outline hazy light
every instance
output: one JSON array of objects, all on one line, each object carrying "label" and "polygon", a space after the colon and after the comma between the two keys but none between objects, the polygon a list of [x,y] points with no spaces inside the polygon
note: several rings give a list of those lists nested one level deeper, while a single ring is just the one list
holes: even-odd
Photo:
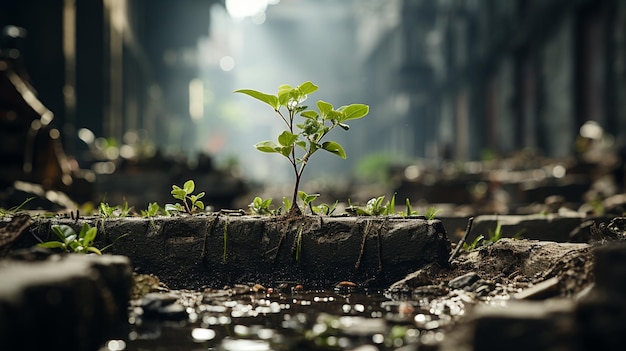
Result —
[{"label": "hazy light", "polygon": [[95,141],[95,137],[94,133],[90,130],[86,128],[82,128],[78,130],[78,136],[81,140],[87,144],[91,144]]},{"label": "hazy light", "polygon": [[[281,0],[226,0],[225,4],[229,15],[235,19],[242,19],[246,17],[255,17],[260,14],[263,14],[267,8],[268,5],[273,5],[278,4]],[[264,22],[264,15],[263,19],[257,18],[253,22],[257,24],[260,24]]]},{"label": "hazy light", "polygon": [[580,129],[580,135],[587,138],[592,139],[601,139],[603,134],[603,130],[602,128],[597,122],[593,121],[587,121]]},{"label": "hazy light", "polygon": [[119,150],[119,153],[122,158],[128,159],[132,158],[136,156],[136,153],[133,147],[129,145],[125,144],[126,145],[121,146]]},{"label": "hazy light", "polygon": [[60,137],[60,133],[58,129],[54,128],[49,131],[49,135],[51,139],[58,139]]},{"label": "hazy light", "polygon": [[216,332],[215,331],[211,329],[201,328],[194,328],[191,333],[194,340],[199,342],[204,341],[212,340],[216,336]]},{"label": "hazy light", "polygon": [[230,71],[235,67],[235,63],[234,59],[230,56],[224,56],[220,59],[219,63],[220,67],[223,71]]},{"label": "hazy light", "polygon": [[560,165],[557,165],[553,168],[552,173],[553,177],[558,178],[562,178],[564,177],[566,173],[566,169],[564,166]]},{"label": "hazy light", "polygon": [[106,346],[107,348],[105,349],[112,351],[121,351],[126,349],[126,344],[124,340],[111,340],[107,342]]},{"label": "hazy light", "polygon": [[192,119],[196,121],[201,119],[204,115],[204,86],[202,80],[198,79],[192,79],[189,84],[189,113]]}]

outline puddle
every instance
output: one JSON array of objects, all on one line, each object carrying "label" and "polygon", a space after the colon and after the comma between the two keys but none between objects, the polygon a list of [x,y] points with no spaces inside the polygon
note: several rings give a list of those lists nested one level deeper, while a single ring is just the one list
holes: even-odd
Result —
[{"label": "puddle", "polygon": [[472,299],[463,295],[448,294],[445,299],[413,297],[409,300],[384,294],[380,291],[357,291],[351,292],[327,290],[313,291],[273,291],[269,288],[267,292],[235,293],[231,290],[213,290],[202,292],[182,291],[169,291],[168,295],[178,297],[172,306],[184,308],[186,316],[183,320],[177,321],[158,320],[146,317],[146,311],[139,305],[141,300],[135,300],[130,312],[127,338],[108,341],[101,351],[177,350],[184,351],[208,350],[235,351],[256,350],[260,351],[271,350],[394,350],[406,346],[408,350],[422,349],[428,346],[435,346],[443,340],[445,329],[465,313],[466,305],[474,303]]}]

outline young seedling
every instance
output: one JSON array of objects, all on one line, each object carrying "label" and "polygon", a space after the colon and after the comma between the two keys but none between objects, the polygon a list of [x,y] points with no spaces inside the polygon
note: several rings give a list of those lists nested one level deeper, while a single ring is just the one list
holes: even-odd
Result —
[{"label": "young seedling", "polygon": [[392,199],[383,205],[383,203],[385,196],[380,196],[376,198],[373,198],[368,201],[365,206],[359,206],[351,204],[350,200],[348,200],[349,205],[347,211],[354,214],[358,216],[372,216],[391,215],[395,215],[395,193],[392,197]]},{"label": "young seedling", "polygon": [[205,192],[201,192],[196,195],[192,194],[195,189],[195,184],[193,180],[189,180],[184,183],[183,188],[173,184],[171,193],[175,199],[181,200],[182,204],[178,203],[174,204],[165,204],[165,211],[168,213],[172,211],[185,212],[191,214],[205,209],[204,203],[200,199],[205,196]]},{"label": "young seedling", "polygon": [[97,227],[91,227],[88,223],[84,223],[78,235],[73,228],[67,225],[52,225],[51,228],[52,232],[58,237],[59,241],[49,241],[38,244],[38,246],[52,249],[59,248],[67,252],[76,253],[94,253],[100,255],[102,254],[101,250],[93,246],[92,245],[97,234]]},{"label": "young seedling", "polygon": [[339,201],[335,201],[335,203],[331,205],[325,203],[319,204],[321,205],[312,206],[312,209],[315,214],[326,215],[332,215],[336,209]]},{"label": "young seedling", "polygon": [[147,210],[141,210],[141,216],[144,218],[150,218],[154,217],[158,215],[161,209],[158,203],[154,202],[152,203],[151,203],[147,206]]},{"label": "young seedling", "polygon": [[429,220],[431,220],[435,219],[436,214],[441,210],[434,207],[429,207],[426,213],[426,218]]},{"label": "young seedling", "polygon": [[273,200],[274,199],[270,198],[263,200],[260,196],[259,198],[258,196],[254,198],[253,202],[248,205],[248,206],[253,214],[260,215],[274,215],[275,211],[270,208],[270,206]]},{"label": "young seedling", "polygon": [[[336,109],[330,103],[320,100],[316,104],[318,111],[307,110],[307,106],[302,105],[308,95],[318,91],[318,86],[309,81],[294,87],[287,85],[280,85],[277,95],[273,95],[254,90],[246,89],[234,91],[238,93],[242,93],[267,104],[275,111],[285,124],[286,128],[278,137],[277,142],[267,140],[256,144],[255,148],[261,152],[276,153],[288,159],[292,167],[295,178],[294,186],[289,214],[301,216],[302,212],[297,203],[298,191],[303,172],[311,156],[318,150],[324,150],[345,159],[346,154],[342,146],[334,141],[323,141],[327,134],[337,126],[347,131],[349,127],[345,122],[361,118],[367,115],[369,111],[369,106],[362,104],[354,104],[342,106]],[[298,114],[305,119],[303,123],[296,123],[295,118]],[[287,114],[282,113],[281,109],[286,109]]]},{"label": "young seedling", "polygon": [[100,216],[104,219],[110,218],[114,216],[121,217],[127,217],[131,215],[132,208],[128,207],[128,202],[125,201],[123,207],[115,206],[111,206],[107,203],[101,202],[98,207]]},{"label": "young seedling", "polygon": [[298,196],[302,202],[303,203],[303,207],[304,209],[309,208],[311,211],[311,213],[314,213],[314,210],[312,204],[320,195],[321,194],[307,194],[306,192],[302,191],[298,191]]}]

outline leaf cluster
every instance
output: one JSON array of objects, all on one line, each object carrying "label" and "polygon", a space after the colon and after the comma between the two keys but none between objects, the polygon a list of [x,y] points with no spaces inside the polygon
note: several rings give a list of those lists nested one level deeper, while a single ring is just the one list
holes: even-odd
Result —
[{"label": "leaf cluster", "polygon": [[272,198],[264,199],[260,197],[255,197],[252,202],[248,206],[252,214],[258,215],[269,216],[279,215],[291,207],[291,201],[284,196],[282,206],[272,210],[271,205],[273,200]]},{"label": "leaf cluster", "polygon": [[[278,87],[277,95],[267,94],[256,90],[246,89],[237,90],[234,92],[244,94],[256,99],[270,106],[284,122],[286,129],[279,134],[276,141],[268,140],[255,144],[255,148],[261,152],[278,154],[288,159],[292,166],[296,179],[292,200],[292,206],[297,209],[296,201],[298,193],[299,181],[310,157],[319,150],[324,150],[344,159],[346,155],[344,148],[337,142],[323,140],[330,131],[337,127],[348,130],[349,126],[346,122],[352,120],[360,119],[369,113],[369,106],[364,104],[354,104],[346,105],[336,108],[330,103],[319,99],[316,104],[317,109],[308,109],[308,106],[302,105],[309,95],[317,91],[318,86],[309,81],[294,87],[285,84]],[[296,123],[295,118],[299,114],[303,119],[301,123]],[[286,110],[287,114],[282,113]]]},{"label": "leaf cluster", "polygon": [[[487,235],[479,235],[469,244],[463,242],[463,249],[466,251],[470,251],[475,249],[481,246],[486,246],[494,243],[498,241],[502,238],[502,226],[499,221],[496,226],[495,230],[488,229]],[[523,232],[519,232],[514,235],[512,239],[520,240],[518,239],[523,239]]]},{"label": "leaf cluster", "polygon": [[121,217],[129,217],[132,213],[132,207],[129,207],[128,202],[125,201],[123,207],[117,206],[111,206],[107,203],[101,201],[98,207],[100,216],[105,219],[110,218],[114,216]]},{"label": "leaf cluster", "polygon": [[205,196],[205,191],[194,195],[195,187],[195,183],[193,180],[189,180],[184,183],[182,188],[176,185],[172,185],[172,189],[171,193],[174,198],[182,201],[182,203],[166,204],[164,210],[168,213],[172,211],[179,212],[183,212],[191,214],[204,210],[205,206],[203,202],[199,200]]},{"label": "leaf cluster", "polygon": [[[309,157],[318,150],[324,150],[345,159],[346,155],[344,149],[339,143],[332,141],[321,142],[323,138],[333,129],[338,126],[345,130],[349,129],[346,121],[362,118],[369,112],[369,106],[362,104],[345,105],[335,109],[332,104],[322,100],[316,101],[317,111],[308,109],[308,107],[300,104],[306,100],[308,95],[317,91],[319,87],[309,81],[295,87],[288,85],[280,85],[277,95],[266,94],[255,90],[244,89],[235,92],[245,94],[257,99],[271,106],[284,121],[288,129],[283,131],[278,137],[278,143],[270,140],[260,142],[255,145],[258,151],[281,154],[296,163],[306,163]],[[301,148],[304,152],[304,156],[291,159],[293,150],[297,147]],[[294,123],[294,116],[299,113],[304,119],[304,123]],[[284,107],[289,112],[286,118],[280,111]]]},{"label": "leaf cluster", "polygon": [[79,233],[78,233],[71,227],[67,225],[52,225],[51,228],[52,232],[56,235],[59,240],[40,243],[38,246],[53,249],[61,249],[67,252],[76,253],[94,253],[100,255],[102,254],[101,250],[93,246],[93,243],[97,234],[97,228],[84,223]]},{"label": "leaf cluster", "polygon": [[160,214],[161,212],[161,207],[155,202],[151,202],[153,203],[149,203],[146,210],[141,210],[141,215],[143,218],[147,218],[154,217]]}]

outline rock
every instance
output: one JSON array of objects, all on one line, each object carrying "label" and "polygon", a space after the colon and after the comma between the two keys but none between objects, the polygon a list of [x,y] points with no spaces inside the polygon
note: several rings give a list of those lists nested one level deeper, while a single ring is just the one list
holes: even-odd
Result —
[{"label": "rock", "polygon": [[594,271],[596,286],[597,288],[617,293],[623,296],[626,295],[626,243],[614,243],[598,247],[595,251],[595,264]]},{"label": "rock", "polygon": [[547,241],[525,240],[517,240],[504,238],[494,243],[477,249],[457,258],[457,268],[467,271],[480,271],[483,278],[490,280],[501,275],[508,276],[512,274],[519,274],[529,277],[533,277],[537,274],[545,274],[558,267],[559,264],[581,257],[585,257],[591,248],[588,244],[568,243],[559,243]]},{"label": "rock", "polygon": [[259,284],[254,284],[252,288],[252,291],[257,292],[263,292],[267,290],[263,285]]},{"label": "rock", "polygon": [[184,306],[178,303],[178,296],[167,293],[148,293],[140,300],[140,306],[143,310],[141,317],[148,320],[175,321],[180,321],[188,319],[188,315]]},{"label": "rock", "polygon": [[446,266],[450,252],[450,243],[441,221],[412,218],[390,217],[323,217],[319,216],[285,217],[235,216],[213,214],[192,216],[142,218],[134,217],[106,219],[102,222],[95,219],[42,219],[29,228],[44,241],[48,239],[50,224],[65,224],[78,228],[85,222],[105,233],[97,237],[95,245],[99,247],[114,243],[107,252],[128,256],[137,268],[138,273],[155,274],[171,289],[196,289],[204,286],[217,288],[237,282],[257,282],[266,286],[274,286],[277,281],[296,281],[311,289],[332,287],[336,281],[349,280],[363,286],[383,288],[413,271],[433,262]]},{"label": "rock", "polygon": [[107,255],[102,256],[92,255],[69,254],[55,259],[32,262],[24,262],[7,260],[0,262],[0,343],[3,348],[8,345],[14,345],[13,350],[42,350],[46,349],[69,350],[96,350],[109,338],[116,336],[119,326],[127,321],[127,309],[132,281],[132,268],[127,257]]},{"label": "rock", "polygon": [[569,241],[569,233],[587,218],[580,214],[569,216],[564,216],[553,214],[539,214],[535,215],[481,215],[475,217],[471,230],[466,242],[471,243],[473,239],[480,235],[487,237],[489,231],[494,231],[499,222],[501,226],[502,237],[506,237],[510,238],[519,235],[526,239],[565,242]]},{"label": "rock", "polygon": [[[577,350],[576,325],[573,317],[574,306],[570,301],[560,300],[551,302],[509,302],[504,306],[476,305],[466,320],[454,329],[440,346],[440,351],[465,350],[470,349],[474,351],[499,350],[523,351],[532,350]],[[468,348],[467,344],[472,345]]]},{"label": "rock", "polygon": [[559,291],[558,287],[559,283],[559,279],[557,277],[553,277],[537,284],[514,295],[513,297],[520,300],[529,299],[543,299],[557,295],[558,295]]},{"label": "rock", "polygon": [[480,279],[480,277],[477,273],[473,272],[469,272],[450,281],[448,284],[449,287],[455,289],[460,289],[469,286]]}]

